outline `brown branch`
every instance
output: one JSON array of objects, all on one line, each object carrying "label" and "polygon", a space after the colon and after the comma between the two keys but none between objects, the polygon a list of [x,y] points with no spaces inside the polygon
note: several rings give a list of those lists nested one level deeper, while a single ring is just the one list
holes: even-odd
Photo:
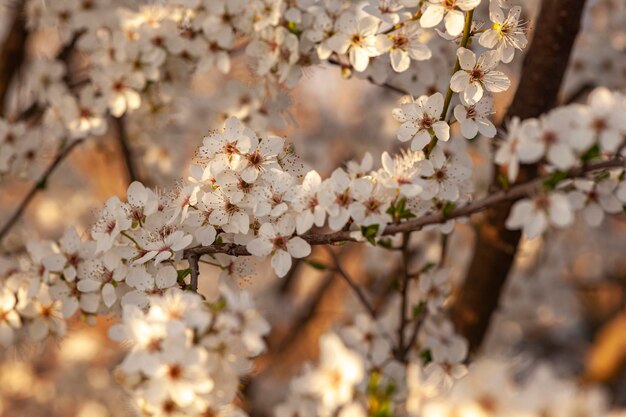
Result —
[{"label": "brown branch", "polygon": [[0,243],[11,229],[21,217],[29,204],[38,192],[44,189],[47,185],[48,180],[64,159],[68,157],[71,152],[83,141],[81,139],[73,142],[60,151],[49,166],[39,178],[22,200],[13,214],[0,230]]},{"label": "brown branch", "polygon": [[186,258],[188,261],[191,273],[191,277],[190,284],[192,290],[197,292],[198,288],[199,268],[199,262],[198,264],[199,259],[198,255],[193,253],[189,253]]},{"label": "brown branch", "polygon": [[[375,85],[403,95],[411,95],[409,92],[401,88],[386,82],[381,84],[376,82],[371,76],[366,78],[369,82]],[[338,60],[331,58],[330,57],[327,61],[329,64],[341,67],[342,69],[346,68],[351,69],[351,66],[342,63]]]},{"label": "brown branch", "polygon": [[4,115],[7,96],[9,90],[13,79],[21,67],[25,59],[26,53],[26,44],[28,36],[28,32],[26,26],[24,8],[24,1],[19,1],[15,7],[13,20],[7,36],[0,52],[0,115]]},{"label": "brown branch", "polygon": [[398,342],[397,351],[400,356],[403,353],[405,348],[404,343],[404,335],[407,322],[406,313],[408,302],[410,278],[409,269],[409,264],[410,260],[409,255],[409,248],[410,232],[405,232],[402,236],[402,245],[401,249],[402,257],[402,281],[400,311],[400,322],[398,328]]},{"label": "brown branch", "polygon": [[[513,264],[521,236],[521,232],[506,230],[505,223],[514,200],[503,199],[490,207],[483,221],[478,225],[474,254],[466,279],[459,292],[452,310],[452,316],[458,330],[468,339],[471,349],[475,350],[480,346],[485,335],[492,315],[498,305],[501,290]],[[544,0],[536,22],[535,35],[524,61],[519,86],[512,104],[507,113],[508,117],[518,116],[522,119],[537,117],[551,109],[556,105],[561,84],[567,67],[573,44],[580,28],[580,22],[586,0]],[[528,165],[521,173],[521,181],[528,181],[537,176],[537,167]],[[499,176],[496,168],[495,177]]]},{"label": "brown branch", "polygon": [[[511,204],[516,201],[533,193],[543,184],[544,178],[540,178],[516,185],[507,190],[501,190],[481,199],[458,208],[445,216],[440,213],[433,213],[401,223],[387,226],[381,235],[386,236],[421,230],[425,226],[444,223],[449,220],[467,216],[484,211],[503,203]],[[234,256],[250,256],[246,246],[232,243],[223,243],[204,246],[200,246],[187,249],[183,252],[185,257],[192,253],[200,256],[207,254],[222,253]],[[311,245],[329,245],[346,242],[357,242],[356,238],[352,236],[350,231],[339,231],[339,232],[316,234],[306,234],[300,236]],[[568,173],[567,178],[575,178],[583,176],[588,173],[600,170],[623,167],[625,163],[621,156],[616,158],[573,169]]]},{"label": "brown branch", "polygon": [[334,251],[330,246],[325,246],[333,260],[335,265],[333,271],[339,274],[350,287],[353,291],[357,297],[364,308],[365,308],[372,318],[376,319],[376,312],[363,291],[363,290],[347,272],[342,268],[340,260],[337,255]]},{"label": "brown branch", "polygon": [[135,181],[139,181],[139,177],[138,172],[129,142],[129,139],[125,123],[126,117],[122,116],[118,118],[113,118],[116,131],[116,135],[120,149],[120,153],[122,154],[126,169],[128,178],[128,182],[129,184]]}]

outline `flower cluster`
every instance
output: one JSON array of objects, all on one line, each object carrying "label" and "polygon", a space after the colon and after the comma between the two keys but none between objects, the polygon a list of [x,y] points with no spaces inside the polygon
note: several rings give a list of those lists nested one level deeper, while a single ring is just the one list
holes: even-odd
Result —
[{"label": "flower cluster", "polygon": [[507,177],[502,179],[512,183],[516,180],[521,164],[538,164],[551,175],[544,188],[531,198],[521,200],[515,204],[507,223],[511,229],[523,229],[526,235],[531,238],[540,235],[550,224],[561,228],[574,222],[574,211],[581,211],[588,224],[596,226],[602,222],[605,213],[620,213],[626,201],[623,163],[617,162],[613,169],[586,175],[572,181],[563,181],[565,174],[595,161],[623,155],[623,147],[626,134],[626,121],[623,116],[626,112],[626,99],[623,94],[611,92],[604,88],[598,88],[592,92],[586,105],[576,104],[557,108],[540,118],[521,121],[514,119],[510,121],[506,139],[501,143],[494,158],[497,163],[507,168]]},{"label": "flower cluster", "polygon": [[151,297],[149,310],[144,311],[134,306],[125,306],[123,314],[123,321],[109,330],[114,339],[131,342],[130,350],[115,372],[125,389],[131,392],[135,403],[142,415],[153,416],[200,416],[213,415],[246,416],[233,402],[239,386],[239,378],[252,370],[251,358],[263,352],[265,348],[263,337],[269,330],[269,326],[254,308],[250,295],[244,292],[236,293],[224,286],[217,301],[209,303],[196,293],[172,289],[161,296]]},{"label": "flower cluster", "polygon": [[[293,380],[289,399],[277,407],[274,413],[279,417],[291,417],[299,415],[307,417],[333,415],[363,417],[375,412],[381,415],[400,415],[435,417],[466,415],[490,416],[505,415],[541,416],[557,413],[564,416],[585,415],[619,415],[610,413],[606,393],[596,386],[583,386],[574,380],[557,374],[556,370],[544,362],[530,368],[517,366],[496,357],[483,357],[473,362],[466,377],[459,380],[450,390],[439,390],[434,387],[419,363],[412,361],[406,366],[398,363],[369,371],[364,367],[365,360],[358,346],[350,348],[335,334],[330,333],[321,337],[319,365],[308,369],[302,376]],[[376,329],[368,328],[370,337],[375,337]]]},{"label": "flower cluster", "polygon": [[[4,268],[7,280],[3,281],[6,342],[11,342],[12,329],[21,327],[22,322],[32,324],[35,340],[64,332],[64,320],[78,312],[91,320],[99,314],[121,314],[123,306],[149,307],[151,296],[162,294],[172,288],[186,288],[190,285],[191,269],[181,265],[187,256],[186,249],[235,244],[260,258],[269,258],[277,275],[283,276],[289,271],[293,258],[304,258],[312,251],[306,237],[313,230],[350,231],[352,239],[376,241],[390,224],[398,224],[415,216],[441,212],[449,205],[466,201],[469,193],[470,164],[462,149],[435,147],[428,160],[422,152],[404,152],[394,158],[385,152],[382,156],[382,169],[372,170],[373,161],[369,154],[360,162],[349,162],[346,168],[338,168],[325,180],[315,170],[302,175],[301,165],[290,146],[286,146],[282,138],[270,135],[260,136],[233,118],[226,120],[224,130],[207,135],[198,151],[197,163],[190,166],[190,180],[170,191],[157,193],[136,182],[129,185],[127,202],[114,197],[108,200],[91,230],[91,239],[83,240],[74,229],[69,229],[59,242],[34,242],[28,245],[28,257],[19,265]],[[209,253],[199,259],[219,269],[224,283],[231,283],[252,273],[250,261],[223,253]],[[450,232],[453,221],[442,229]]]},{"label": "flower cluster", "polygon": [[[446,269],[435,269],[421,273],[419,277],[411,282],[408,294],[407,311],[402,311],[400,296],[391,297],[382,314],[374,318],[364,314],[357,315],[352,322],[337,329],[337,333],[327,333],[320,338],[320,357],[318,366],[305,368],[305,372],[291,382],[289,398],[275,409],[277,417],[345,415],[349,416],[367,416],[368,412],[385,415],[403,414],[411,403],[447,393],[456,381],[468,372],[464,364],[468,351],[467,341],[455,332],[452,324],[446,316],[444,305],[450,294],[450,271]],[[404,330],[407,342],[402,342],[393,330],[402,326],[401,314],[406,315],[408,326]],[[410,386],[419,384],[419,391],[409,393],[415,397],[407,399],[406,382],[408,377]]]},{"label": "flower cluster", "polygon": [[[432,1],[370,0],[365,6],[337,0],[316,0],[289,2],[278,0],[256,0],[252,2],[214,0],[174,1],[133,10],[103,1],[60,1],[50,6],[39,0],[31,0],[26,4],[30,31],[57,29],[62,43],[57,58],[37,58],[29,66],[26,77],[32,105],[14,119],[0,120],[0,173],[27,172],[45,150],[66,146],[72,141],[101,135],[107,130],[107,116],[118,117],[144,109],[146,114],[160,112],[177,98],[175,92],[186,89],[195,73],[200,77],[214,69],[227,74],[236,56],[243,51],[252,62],[255,74],[263,79],[263,88],[259,89],[261,106],[254,106],[248,96],[246,109],[228,110],[229,102],[215,111],[220,114],[234,115],[256,121],[255,127],[283,124],[281,114],[286,97],[282,87],[293,87],[301,77],[305,68],[326,61],[357,71],[381,84],[391,79],[409,92],[421,94],[428,89],[440,89],[451,80],[441,77],[447,62],[432,59],[431,48],[447,49],[463,28],[463,14],[472,11],[480,4],[479,0],[448,2]],[[471,30],[470,36],[479,36],[480,45],[493,49],[476,60],[471,51],[461,48],[458,53],[462,69],[453,77],[452,90],[462,93],[467,110],[463,118],[482,125],[490,110],[475,106],[483,91],[500,92],[508,87],[508,79],[495,68],[499,61],[510,62],[516,49],[522,50],[526,43],[519,7],[510,8],[508,18],[493,0],[490,12],[491,28],[484,31]],[[420,76],[403,76],[415,61],[433,61],[420,67]],[[68,57],[74,50],[87,62],[77,72]],[[437,36],[434,30],[443,18],[447,32]],[[464,135],[470,135],[473,127],[464,127]],[[489,135],[492,129],[484,128],[480,132]],[[23,119],[40,121],[26,125]],[[447,115],[438,115],[444,122]]]}]

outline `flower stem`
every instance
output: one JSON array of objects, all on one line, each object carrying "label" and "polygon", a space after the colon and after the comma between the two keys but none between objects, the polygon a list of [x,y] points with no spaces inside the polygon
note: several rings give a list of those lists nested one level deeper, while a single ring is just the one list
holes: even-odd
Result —
[{"label": "flower stem", "polygon": [[[471,36],[471,30],[474,10],[471,10],[466,13],[463,35],[460,46],[464,48],[466,47]],[[440,116],[440,120],[446,120],[453,93],[451,86],[451,78],[446,95],[442,112]],[[426,157],[429,157],[437,142],[436,135],[427,146],[425,153]],[[451,76],[452,77],[460,68],[460,61],[457,57]]]}]

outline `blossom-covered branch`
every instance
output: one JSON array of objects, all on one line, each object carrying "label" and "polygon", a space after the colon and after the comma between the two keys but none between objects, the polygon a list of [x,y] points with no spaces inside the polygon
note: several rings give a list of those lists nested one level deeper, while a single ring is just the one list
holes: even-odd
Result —
[{"label": "blossom-covered branch", "polygon": [[[505,190],[501,190],[486,197],[450,210],[446,212],[433,213],[426,215],[397,224],[389,224],[379,236],[390,236],[398,234],[422,230],[426,226],[441,224],[456,219],[465,217],[482,212],[503,201],[516,201],[524,197],[532,196],[541,191],[544,183],[553,176],[546,177],[532,180],[525,183],[517,184]],[[359,232],[341,231],[332,233],[311,233],[301,236],[309,245],[330,245],[348,242],[359,242],[364,240]],[[626,164],[623,158],[619,156],[609,160],[589,164],[579,168],[573,169],[562,175],[561,180],[578,178],[594,172],[617,168],[625,168]],[[235,256],[251,256],[245,245],[240,245],[228,243],[223,243],[186,249],[185,254],[205,255],[219,253]]]}]

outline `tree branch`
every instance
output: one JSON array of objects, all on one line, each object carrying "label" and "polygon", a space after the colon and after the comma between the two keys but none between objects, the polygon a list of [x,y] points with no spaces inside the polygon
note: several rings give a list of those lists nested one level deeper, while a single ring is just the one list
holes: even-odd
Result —
[{"label": "tree branch", "polygon": [[405,348],[404,341],[405,329],[407,322],[406,312],[408,303],[410,277],[409,270],[409,246],[410,232],[404,232],[402,238],[402,245],[401,249],[402,255],[402,284],[401,291],[400,316],[400,321],[398,329],[398,344],[397,349],[398,355],[402,355]]},{"label": "tree branch", "polygon": [[[516,185],[507,190],[501,190],[481,199],[457,208],[446,216],[439,213],[433,213],[401,223],[387,226],[382,233],[383,237],[400,233],[419,231],[425,226],[444,223],[449,220],[467,216],[484,211],[505,202],[512,205],[512,203],[535,192],[543,184],[544,178],[540,178]],[[190,248],[184,251],[185,258],[192,254],[201,256],[207,254],[222,253],[234,256],[250,256],[246,246],[232,243],[224,243]],[[339,231],[339,232],[316,234],[306,234],[300,236],[311,245],[328,245],[345,242],[356,242],[357,240],[350,231]],[[570,170],[567,177],[572,178],[580,177],[588,173],[605,169],[624,167],[624,161],[620,156],[616,158],[588,165]]]},{"label": "tree branch", "polygon": [[199,265],[199,256],[194,253],[189,253],[186,257],[190,266],[191,274],[190,286],[193,291],[198,291]]},{"label": "tree branch", "polygon": [[60,151],[52,162],[35,183],[30,190],[22,200],[13,214],[0,230],[0,243],[20,218],[31,201],[39,191],[43,190],[47,185],[48,180],[64,159],[68,157],[71,152],[83,141],[81,139],[73,142]]},{"label": "tree branch", "polygon": [[337,255],[330,246],[325,246],[325,247],[334,261],[335,267],[333,270],[341,276],[350,287],[353,291],[363,306],[367,311],[372,318],[376,318],[376,312],[364,293],[362,288],[356,283],[346,271],[342,268],[341,263]]},{"label": "tree branch", "polygon": [[128,134],[125,123],[126,117],[122,116],[118,118],[114,118],[114,124],[116,128],[116,135],[120,149],[120,153],[122,154],[126,169],[128,178],[128,182],[129,184],[135,181],[139,181],[139,177],[138,172],[129,142]]},{"label": "tree branch", "polygon": [[[521,236],[521,232],[507,230],[505,224],[514,200],[504,199],[491,206],[483,221],[478,225],[474,255],[464,283],[452,308],[452,316],[458,330],[468,339],[471,349],[475,350],[480,346],[485,335],[492,315],[498,305],[501,290],[513,264]],[[543,0],[536,25],[535,35],[524,61],[519,86],[512,104],[507,113],[508,118],[515,116],[525,119],[539,116],[553,108],[557,102],[560,88],[568,63],[572,48],[580,27],[580,23],[586,0]],[[537,176],[537,166],[526,166],[521,172],[521,181],[527,181]],[[498,173],[496,168],[494,178],[495,185]]]},{"label": "tree branch", "polygon": [[[366,80],[375,85],[403,95],[411,95],[409,92],[401,88],[386,82],[381,84],[377,83],[372,77],[367,77]],[[350,65],[346,65],[335,59],[330,58],[326,61],[332,65],[338,66],[342,68],[350,68]]]}]

